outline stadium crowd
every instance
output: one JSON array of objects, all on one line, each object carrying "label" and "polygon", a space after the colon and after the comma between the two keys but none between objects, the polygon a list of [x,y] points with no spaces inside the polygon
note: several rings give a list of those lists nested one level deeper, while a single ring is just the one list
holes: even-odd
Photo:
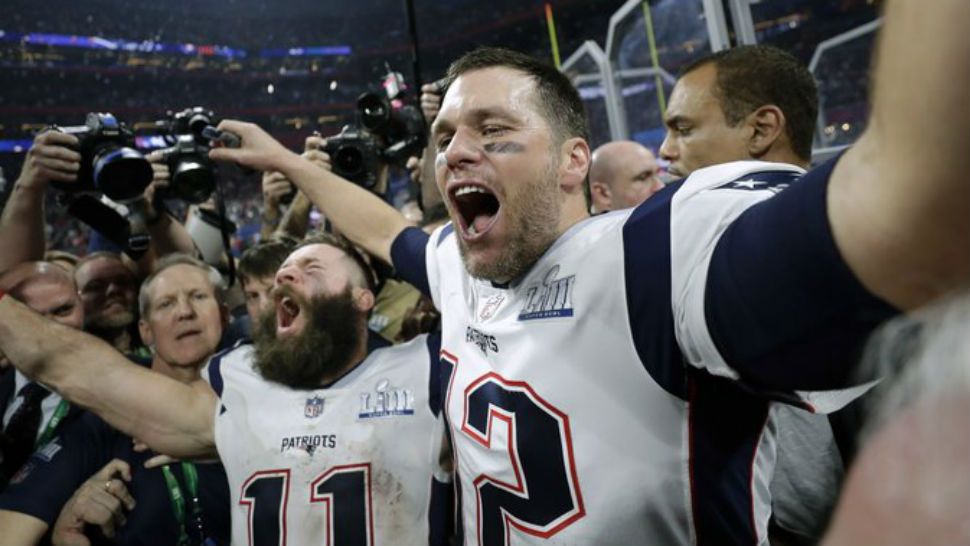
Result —
[{"label": "stadium crowd", "polygon": [[[187,136],[199,149],[123,148],[159,126],[121,143],[102,134],[48,129],[35,133],[20,165],[5,166],[7,195],[0,217],[0,532],[4,545],[434,544],[887,545],[970,543],[970,418],[970,183],[970,133],[967,2],[944,0],[929,5],[889,0],[870,70],[856,56],[828,60],[851,81],[817,86],[800,52],[760,44],[686,56],[662,111],[663,139],[655,151],[631,140],[591,146],[585,101],[566,75],[529,52],[483,46],[454,57],[444,79],[421,86],[416,121],[354,143],[379,149],[357,174],[329,146],[343,121],[289,123],[286,118],[350,109],[363,86],[321,87],[322,74],[269,94],[260,71],[234,71],[224,59],[192,71],[167,65],[146,81],[140,69],[80,70],[81,65],[112,64],[111,54],[43,48],[51,63],[25,67],[16,50],[4,48],[0,72],[15,79],[0,101],[0,112],[25,124],[77,125],[87,110],[151,116],[165,100],[189,107],[217,94],[226,106]],[[251,35],[221,34],[182,1],[132,21],[205,43],[237,41],[247,48],[311,43],[321,30],[299,26],[284,38],[260,23],[273,13],[221,9],[208,15],[246,19]],[[128,23],[108,17],[70,19],[25,2],[10,27],[15,32],[66,32],[126,36]],[[812,165],[813,136],[826,99],[841,105],[855,144],[829,161]],[[378,32],[362,8],[348,15],[355,32]],[[217,181],[196,200],[183,197],[209,176]],[[17,106],[33,95],[53,98],[20,113]],[[860,104],[871,108],[871,124],[857,123]],[[872,81],[867,98],[851,90]],[[279,66],[259,58],[249,68]],[[914,191],[914,178],[933,181]]]}]

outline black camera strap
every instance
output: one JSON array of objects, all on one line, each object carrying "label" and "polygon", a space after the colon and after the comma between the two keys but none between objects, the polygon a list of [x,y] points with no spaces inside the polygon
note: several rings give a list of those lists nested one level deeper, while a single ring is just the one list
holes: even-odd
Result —
[{"label": "black camera strap", "polygon": [[82,194],[78,195],[65,196],[67,203],[67,213],[86,224],[122,249],[125,254],[137,262],[147,251],[149,246],[150,238],[143,226],[139,229],[133,229],[131,225],[123,216],[91,194]]}]

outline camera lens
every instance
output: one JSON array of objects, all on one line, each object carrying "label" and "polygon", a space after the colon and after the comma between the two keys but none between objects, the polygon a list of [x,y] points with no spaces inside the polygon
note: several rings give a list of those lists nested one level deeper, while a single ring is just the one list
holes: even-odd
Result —
[{"label": "camera lens", "polygon": [[335,172],[345,177],[350,178],[360,175],[362,173],[364,160],[362,152],[358,148],[351,146],[342,146],[334,153],[333,162]]},{"label": "camera lens", "polygon": [[196,160],[187,159],[179,162],[172,174],[171,188],[179,198],[189,203],[196,204],[206,201],[214,191],[216,182],[211,168]]},{"label": "camera lens", "polygon": [[386,124],[390,117],[390,105],[387,100],[378,94],[370,93],[364,93],[358,100],[358,108],[361,124],[369,130],[376,131]]},{"label": "camera lens", "polygon": [[204,128],[211,125],[212,123],[208,116],[202,113],[196,113],[189,119],[188,126],[191,132],[195,135],[201,136]]},{"label": "camera lens", "polygon": [[95,188],[102,192],[113,201],[123,202],[138,198],[153,179],[153,171],[150,164],[141,153],[131,148],[112,146],[104,149],[95,154],[93,161],[93,179]]}]

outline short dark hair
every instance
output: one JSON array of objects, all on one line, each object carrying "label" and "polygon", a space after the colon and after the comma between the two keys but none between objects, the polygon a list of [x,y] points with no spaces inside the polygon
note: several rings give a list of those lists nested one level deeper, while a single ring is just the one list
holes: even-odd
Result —
[{"label": "short dark hair", "polygon": [[274,276],[282,263],[297,245],[297,241],[291,238],[280,238],[261,241],[244,252],[239,260],[237,270],[241,282]]},{"label": "short dark hair", "polygon": [[379,292],[377,276],[373,268],[365,256],[356,246],[343,236],[338,236],[328,232],[322,231],[317,231],[309,234],[292,250],[295,250],[308,246],[318,244],[325,244],[336,248],[341,251],[353,261],[361,272],[366,284],[366,288],[376,295]]},{"label": "short dark hair", "polygon": [[717,52],[694,61],[681,69],[681,76],[708,64],[713,64],[717,71],[715,94],[719,101],[727,123],[733,127],[759,107],[770,104],[778,106],[784,114],[786,121],[786,134],[790,139],[793,152],[806,161],[810,160],[813,135],[818,114],[818,98],[815,80],[805,65],[789,53],[770,45],[745,45]]},{"label": "short dark hair", "polygon": [[476,49],[464,55],[452,63],[447,72],[446,81],[449,86],[457,78],[467,72],[494,67],[505,67],[519,71],[529,76],[534,80],[536,88],[536,105],[540,113],[550,125],[560,141],[575,137],[579,137],[588,141],[588,130],[583,102],[578,92],[567,77],[553,66],[525,54],[503,48],[486,47]]}]

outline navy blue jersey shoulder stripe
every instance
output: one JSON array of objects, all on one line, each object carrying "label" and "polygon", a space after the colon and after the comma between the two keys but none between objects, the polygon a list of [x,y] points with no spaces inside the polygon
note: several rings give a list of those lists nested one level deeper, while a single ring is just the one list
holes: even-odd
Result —
[{"label": "navy blue jersey shoulder stripe", "polygon": [[434,416],[438,416],[442,408],[443,399],[441,375],[442,370],[440,354],[441,340],[441,335],[440,331],[429,333],[425,340],[428,353],[429,363],[429,406]]},{"label": "navy blue jersey shoulder stripe", "polygon": [[769,413],[769,403],[748,394],[738,385],[727,379],[713,376],[702,370],[692,368],[689,372],[689,408],[688,425],[690,494],[695,534],[698,546],[715,545],[739,545],[750,546],[758,544],[754,508],[754,493],[752,489],[755,459]]},{"label": "navy blue jersey shoulder stripe", "polygon": [[782,170],[772,170],[768,171],[761,171],[750,173],[744,175],[712,189],[731,189],[757,191],[769,189],[785,189],[798,179],[802,174],[796,171]]},{"label": "navy blue jersey shoulder stripe", "polygon": [[[430,236],[418,228],[408,227],[398,234],[392,243],[390,252],[392,263],[399,278],[409,283],[425,295],[431,297],[426,264],[426,254],[427,246]],[[447,232],[447,227],[443,232]]]},{"label": "navy blue jersey shoulder stripe", "polygon": [[865,339],[877,325],[896,312],[891,307],[866,291],[845,264],[835,243],[828,219],[826,201],[827,185],[836,160],[831,160],[806,174],[781,193],[749,208],[729,226],[716,245],[710,265],[705,292],[705,318],[714,343],[725,360],[753,388],[768,391],[839,389],[850,384],[852,371]]},{"label": "navy blue jersey shoulder stripe", "polygon": [[436,242],[436,246],[440,247],[444,242],[449,235],[454,232],[454,224],[448,223],[442,230],[439,235],[438,239]]},{"label": "navy blue jersey shoulder stripe", "polygon": [[682,399],[687,398],[683,356],[676,341],[671,296],[671,268],[670,227],[671,201],[683,183],[681,179],[669,185],[636,208],[623,227],[625,285],[628,313],[634,345],[641,362],[654,381],[668,392]]},{"label": "navy blue jersey shoulder stripe", "polygon": [[211,357],[208,365],[210,385],[219,398],[221,397],[224,387],[224,381],[221,372],[221,362],[223,357],[244,345],[248,345],[252,343],[251,339],[243,337],[237,340],[232,346],[217,352]]},{"label": "navy blue jersey shoulder stripe", "polygon": [[230,350],[226,350],[212,357],[208,365],[208,373],[210,386],[219,398],[221,398],[224,388],[224,380],[221,373],[221,368],[222,358]]}]

